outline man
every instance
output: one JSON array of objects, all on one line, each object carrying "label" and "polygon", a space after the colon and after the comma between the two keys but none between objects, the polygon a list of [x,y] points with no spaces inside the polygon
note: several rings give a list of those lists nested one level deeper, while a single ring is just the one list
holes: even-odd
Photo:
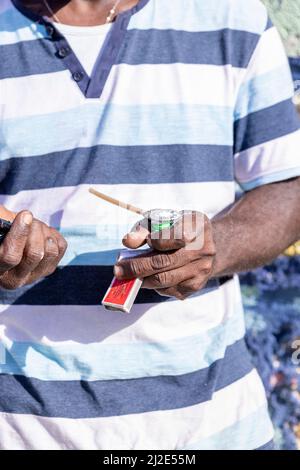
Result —
[{"label": "man", "polygon": [[[300,236],[300,199],[299,122],[291,101],[293,90],[288,64],[278,34],[268,19],[264,6],[257,0],[187,0],[123,0],[7,0],[1,3],[0,29],[1,86],[1,199],[4,217],[15,221],[0,249],[1,279],[1,338],[4,351],[0,379],[0,442],[3,449],[271,449],[273,434],[262,384],[252,365],[244,343],[244,321],[237,273],[269,262]],[[143,277],[144,286],[130,314],[105,311],[99,304],[112,278],[114,264],[123,236],[139,219],[94,198],[87,192],[90,184],[108,194],[146,209],[159,207],[192,211],[171,229],[170,236],[157,238],[140,225],[124,239],[125,246],[136,249],[147,241],[153,252],[115,264],[115,274],[120,278]],[[235,204],[235,180],[246,192]],[[203,219],[203,226],[193,223]]]}]

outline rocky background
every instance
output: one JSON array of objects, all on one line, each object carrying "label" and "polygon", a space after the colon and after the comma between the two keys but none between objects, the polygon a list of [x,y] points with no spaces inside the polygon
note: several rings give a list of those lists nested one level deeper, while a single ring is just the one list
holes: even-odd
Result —
[{"label": "rocky background", "polygon": [[269,10],[270,16],[273,22],[279,30],[286,46],[287,52],[290,57],[300,57],[300,0],[262,0]]},{"label": "rocky background", "polygon": [[[247,335],[247,344],[252,353],[254,362],[263,380],[267,393],[270,411],[275,429],[275,443],[277,449],[292,450],[300,450],[300,363],[292,359],[296,343],[300,338],[300,243],[291,248],[270,265],[241,276],[242,288],[246,315]],[[262,0],[268,8],[271,18],[280,31],[293,67],[296,79],[300,70],[300,0]]]}]

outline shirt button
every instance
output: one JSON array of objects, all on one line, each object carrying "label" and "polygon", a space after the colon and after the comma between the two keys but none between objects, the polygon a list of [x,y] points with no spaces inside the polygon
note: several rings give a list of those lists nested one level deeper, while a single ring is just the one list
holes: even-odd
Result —
[{"label": "shirt button", "polygon": [[79,82],[83,79],[83,75],[84,76],[82,72],[75,72],[72,76],[74,80],[74,81]]},{"label": "shirt button", "polygon": [[70,53],[70,49],[66,47],[64,47],[58,50],[58,55],[60,58],[64,58]]}]

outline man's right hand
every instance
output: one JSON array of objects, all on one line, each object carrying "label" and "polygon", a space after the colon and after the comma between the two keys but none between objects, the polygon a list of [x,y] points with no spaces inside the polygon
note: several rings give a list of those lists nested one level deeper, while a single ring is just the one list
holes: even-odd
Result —
[{"label": "man's right hand", "polygon": [[0,247],[0,287],[8,289],[15,289],[33,282],[54,272],[58,264],[64,255],[67,247],[67,243],[63,237],[54,229],[44,223],[33,218],[32,214],[28,211],[22,211],[16,215],[11,228]]}]

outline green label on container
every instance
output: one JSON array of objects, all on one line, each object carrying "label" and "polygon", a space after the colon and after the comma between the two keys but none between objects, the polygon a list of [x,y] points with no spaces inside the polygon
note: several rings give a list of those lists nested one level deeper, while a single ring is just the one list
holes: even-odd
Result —
[{"label": "green label on container", "polygon": [[173,226],[173,222],[165,222],[167,221],[160,223],[151,223],[151,231],[154,232],[158,232],[164,229],[167,229],[172,227]]}]

